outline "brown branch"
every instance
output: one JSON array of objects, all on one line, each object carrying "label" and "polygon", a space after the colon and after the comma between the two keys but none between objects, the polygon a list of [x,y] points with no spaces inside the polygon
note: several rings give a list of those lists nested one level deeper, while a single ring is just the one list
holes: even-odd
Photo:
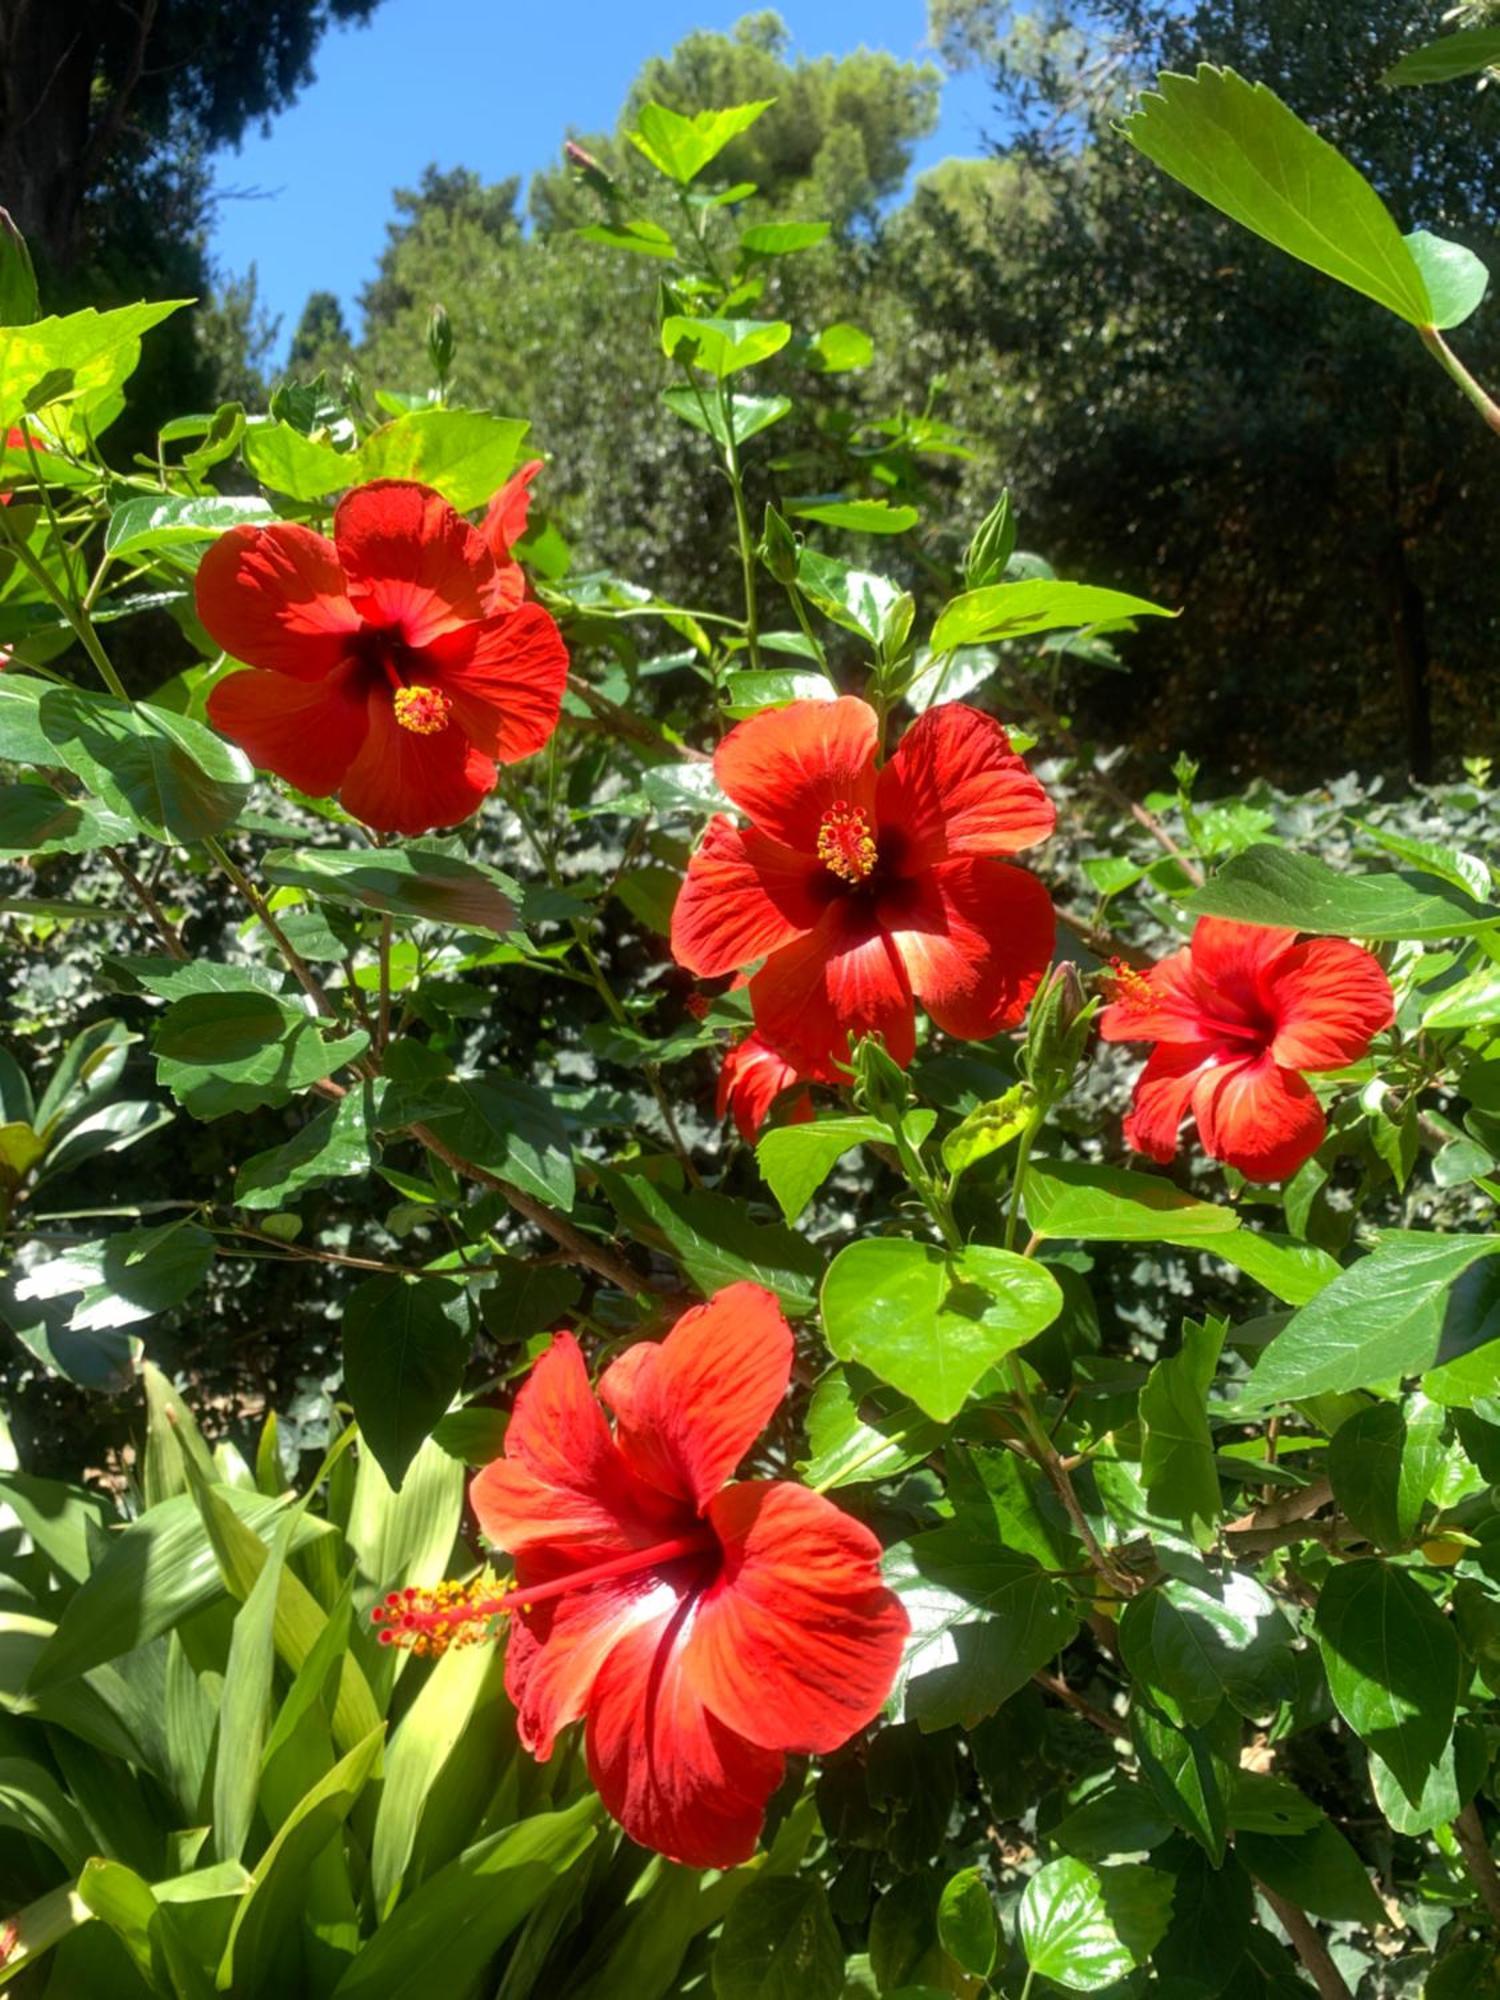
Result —
[{"label": "brown branch", "polygon": [[658,751],[671,751],[686,761],[712,762],[711,754],[684,744],[670,745],[644,721],[602,695],[577,678],[572,678],[569,683],[570,691],[578,695],[596,718],[614,734]]},{"label": "brown branch", "polygon": [[533,1197],[449,1148],[428,1125],[415,1123],[406,1128],[413,1137],[458,1174],[501,1194],[516,1213],[551,1237],[572,1263],[588,1269],[631,1296],[647,1293],[665,1297],[673,1296],[667,1287],[638,1271],[611,1249],[599,1245]]},{"label": "brown branch", "polygon": [[1076,1712],[1093,1726],[1114,1740],[1123,1735],[1123,1724],[1095,1706],[1069,1686],[1061,1676],[1045,1670],[1037,1670],[1032,1677],[1033,1681],[1047,1692]]},{"label": "brown branch", "polygon": [[190,956],[176,928],[167,917],[150,887],[139,877],[120,851],[113,847],[105,847],[103,851],[143,909],[156,931],[168,955],[179,962],[186,962]]},{"label": "brown branch", "polygon": [[1311,1519],[1334,1500],[1330,1481],[1319,1477],[1302,1490],[1254,1510],[1225,1525],[1224,1533],[1236,1558],[1265,1553],[1301,1538],[1326,1540],[1348,1525],[1337,1515],[1332,1522],[1316,1523]]},{"label": "brown branch", "polygon": [[1274,1912],[1288,1936],[1303,1966],[1315,1983],[1322,2000],[1353,2000],[1351,1990],[1328,1951],[1320,1935],[1306,1913],[1257,1879],[1256,1887]]},{"label": "brown branch", "polygon": [[125,125],[131,103],[144,71],[145,59],[158,8],[158,0],[143,0],[137,18],[137,33],[128,68],[112,96],[107,110],[90,136],[77,175],[78,185],[85,189],[92,185],[103,163],[115,146]]},{"label": "brown branch", "polygon": [[1453,1823],[1453,1829],[1466,1865],[1492,1921],[1500,1926],[1500,1876],[1477,1807],[1472,1801],[1462,1809]]}]

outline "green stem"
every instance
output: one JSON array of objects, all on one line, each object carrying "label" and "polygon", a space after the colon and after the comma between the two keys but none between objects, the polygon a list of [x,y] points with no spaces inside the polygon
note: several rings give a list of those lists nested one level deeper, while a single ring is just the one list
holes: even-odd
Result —
[{"label": "green stem", "polygon": [[724,463],[733,498],[741,562],[746,615],[745,632],[747,655],[752,671],[760,668],[755,544],[747,507],[734,430],[733,405],[725,383],[721,379],[718,389],[724,432]]},{"label": "green stem", "polygon": [[1479,411],[1485,422],[1500,434],[1500,405],[1484,389],[1453,352],[1436,327],[1423,327],[1418,329],[1422,342],[1444,370]]},{"label": "green stem", "polygon": [[1042,1124],[1042,1114],[1039,1108],[1032,1116],[1019,1139],[1006,1220],[1004,1247],[1008,1250],[1014,1250],[1020,1217],[1025,1176],[1032,1150]]},{"label": "green stem", "polygon": [[50,573],[13,529],[4,510],[0,508],[0,528],[15,555],[65,620],[99,672],[108,690],[120,700],[129,703],[131,698],[117,674],[86,611],[59,587]]}]

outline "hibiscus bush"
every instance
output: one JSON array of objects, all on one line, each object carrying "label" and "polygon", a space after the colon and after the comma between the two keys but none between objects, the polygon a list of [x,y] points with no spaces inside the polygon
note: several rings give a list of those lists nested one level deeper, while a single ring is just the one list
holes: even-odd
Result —
[{"label": "hibiscus bush", "polygon": [[[1067,717],[1078,676],[1146,663],[1158,604],[1053,573],[1000,496],[949,575],[924,540],[958,436],[927,414],[872,412],[841,384],[869,359],[865,333],[777,316],[819,221],[761,222],[723,161],[763,104],[685,115],[646,103],[628,182],[571,149],[600,214],[585,236],[659,265],[662,425],[733,501],[741,595],[682,605],[575,563],[519,417],[449,404],[452,333],[434,310],[428,387],[320,380],[166,424],[152,458],[116,464],[107,433],[163,304],[42,318],[23,242],[0,228],[0,759],[14,1035],[0,1057],[1,1305],[16,1403],[0,1466],[0,1982],[35,1995],[423,1994],[780,2000],[1144,1991],[1182,2000],[1500,1986],[1500,1267],[1500,938],[1488,769],[1388,806],[1344,780],[1319,797],[1203,799],[1185,759],[1141,799]],[[1209,69],[1163,80],[1128,126],[1141,151],[1239,221],[1405,320],[1492,427],[1500,413],[1446,340],[1486,289],[1472,252],[1398,223],[1360,176],[1266,90]],[[1454,77],[1494,56],[1466,30],[1401,65],[1389,88]],[[40,1408],[101,1409],[98,1452],[65,1457]],[[819,449],[778,457],[775,428],[803,400]]]}]

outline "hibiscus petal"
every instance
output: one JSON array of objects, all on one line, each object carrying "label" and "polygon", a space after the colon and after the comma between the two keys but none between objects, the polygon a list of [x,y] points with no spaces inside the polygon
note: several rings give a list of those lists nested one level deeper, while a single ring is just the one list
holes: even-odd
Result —
[{"label": "hibiscus petal", "polygon": [[1162,1164],[1176,1157],[1178,1129],[1189,1108],[1199,1076],[1214,1059],[1217,1047],[1212,1044],[1167,1042],[1155,1048],[1136,1081],[1131,1112],[1124,1121],[1123,1138],[1132,1149]]},{"label": "hibiscus petal", "polygon": [[[747,1145],[753,1144],[780,1097],[798,1084],[798,1072],[753,1031],[725,1053],[722,1061],[715,1108],[720,1119],[732,1114],[737,1131]],[[804,1088],[788,1101],[784,1121],[788,1123],[805,1123],[814,1116],[810,1093]]]},{"label": "hibiscus petal", "polygon": [[788,1482],[746,1482],[729,1487],[715,1498],[708,1513],[725,1553],[723,1574],[700,1598],[683,1655],[684,1671],[704,1705],[734,1730],[767,1748],[821,1754],[839,1747],[880,1712],[895,1677],[910,1622],[899,1601],[880,1581],[880,1543],[871,1532],[821,1496]]},{"label": "hibiscus petal", "polygon": [[407,645],[418,649],[467,620],[477,620],[486,615],[485,595],[493,576],[494,562],[479,532],[462,519],[441,495],[420,483],[397,480],[377,480],[354,488],[339,502],[334,521],[334,540],[352,594],[371,624],[400,628]]},{"label": "hibiscus petal", "polygon": [[597,1674],[589,1703],[586,1745],[589,1774],[605,1805],[632,1839],[687,1867],[729,1868],[745,1861],[754,1853],[768,1801],[785,1768],[780,1754],[760,1748],[726,1726],[705,1708],[683,1671],[681,1637],[685,1611],[654,1625],[638,1627],[613,1648]]},{"label": "hibiscus petal", "polygon": [[530,500],[530,485],[545,463],[540,459],[534,459],[521,466],[496,493],[489,504],[480,527],[480,532],[497,563],[508,560],[511,548],[526,532]]},{"label": "hibiscus petal", "polygon": [[202,558],[196,575],[195,598],[199,618],[217,645],[238,661],[296,679],[317,681],[345,659],[349,639],[361,626],[333,543],[299,524],[279,522],[263,528],[246,525],[233,528],[212,543]]},{"label": "hibiscus petal", "polygon": [[1391,1025],[1395,1013],[1393,993],[1385,971],[1371,953],[1343,939],[1317,938],[1298,945],[1279,959],[1268,975],[1267,985],[1278,1028],[1269,1051],[1276,1062],[1289,1069],[1317,1071],[1338,1068],[1360,1059],[1374,1036]]},{"label": "hibiscus petal", "polygon": [[509,763],[533,754],[547,742],[558,724],[569,664],[566,647],[555,621],[540,605],[527,604],[511,613],[494,616],[440,636],[425,647],[425,657],[436,665],[438,682],[452,704],[455,718],[473,744],[498,762]]},{"label": "hibiscus petal", "polygon": [[639,1486],[618,1450],[603,1411],[590,1386],[581,1350],[572,1334],[560,1333],[533,1367],[517,1396],[505,1440],[505,1455],[484,1468],[471,1483],[469,1499],[486,1540],[518,1557],[537,1550],[557,1559],[555,1567],[582,1566],[658,1540],[683,1528],[682,1509],[663,1506],[661,1496]]},{"label": "hibiscus petal", "polygon": [[904,965],[891,940],[863,919],[848,916],[849,904],[832,904],[817,929],[772,954],[748,985],[756,1026],[765,1040],[811,1080],[832,1083],[846,1081],[838,1065],[848,1063],[850,1041],[868,1033],[880,1033],[893,1060],[905,1067],[915,1052],[914,1009]]},{"label": "hibiscus petal", "polygon": [[1193,1108],[1206,1152],[1256,1181],[1274,1181],[1289,1177],[1315,1152],[1323,1138],[1327,1125],[1315,1095],[1299,1074],[1280,1067],[1268,1056],[1216,1065],[1204,1073],[1193,1091]]},{"label": "hibiscus petal", "polygon": [[963,1039],[984,1039],[1019,1021],[1051,961],[1056,927],[1051,899],[1044,885],[1026,870],[985,858],[960,858],[940,864],[907,881],[881,902],[880,911],[915,992],[936,1024],[946,1032]]},{"label": "hibiscus petal", "polygon": [[879,728],[873,708],[857,698],[844,697],[831,701],[798,701],[748,717],[729,732],[715,754],[715,773],[721,788],[763,833],[806,856],[816,855],[819,828],[828,809],[837,804],[847,804],[874,816],[876,779],[874,762]]},{"label": "hibiscus petal", "polygon": [[215,728],[246,751],[258,768],[271,771],[310,796],[327,796],[337,791],[363,743],[368,726],[367,703],[358,690],[358,668],[344,668],[318,681],[299,681],[282,674],[256,670],[231,674],[214,686],[205,704],[208,718]]},{"label": "hibiscus petal", "polygon": [[517,1712],[517,1732],[523,1745],[542,1762],[550,1756],[556,1735],[585,1714],[599,1669],[616,1647],[633,1631],[646,1624],[659,1629],[681,1602],[681,1593],[652,1571],[594,1586],[538,1607],[533,1613],[514,1612],[506,1644],[505,1685]]},{"label": "hibiscus petal", "polygon": [[1116,970],[1114,984],[1115,998],[1099,1013],[1098,1024],[1101,1039],[1108,1041],[1154,1041],[1197,1045],[1212,1034],[1190,947],[1184,947],[1146,970],[1124,967]]},{"label": "hibiscus petal", "polygon": [[471,743],[455,720],[431,735],[401,727],[388,691],[380,689],[370,695],[367,706],[368,726],[364,746],[348,772],[340,791],[341,802],[348,812],[376,830],[414,835],[457,824],[471,816],[497,782],[495,763]]},{"label": "hibiscus petal", "polygon": [[818,923],[824,907],[812,894],[811,885],[817,871],[806,859],[751,829],[743,831],[722,815],[711,821],[692,859],[672,916],[671,945],[676,962],[701,977],[715,977],[744,967],[796,939]]},{"label": "hibiscus petal", "polygon": [[1269,1039],[1268,983],[1279,961],[1294,947],[1295,930],[1208,917],[1196,922],[1191,944],[1193,967],[1207,1011],[1232,1027],[1254,1031]]},{"label": "hibiscus petal", "polygon": [[722,1289],[707,1303],[686,1311],[661,1343],[642,1342],[626,1350],[602,1375],[598,1392],[616,1413],[616,1440],[623,1458],[640,1478],[702,1510],[723,1485],[766,1426],[786,1392],[793,1356],[793,1334],[773,1294],[752,1283],[739,1281]]},{"label": "hibiscus petal", "polygon": [[1011,750],[1007,733],[997,720],[968,705],[953,703],[927,710],[906,732],[893,758],[880,773],[877,790],[878,817],[882,832],[899,828],[905,839],[902,865],[914,871],[959,855],[1003,855],[1031,847],[1051,835],[1056,817],[1054,805],[1022,759]]}]

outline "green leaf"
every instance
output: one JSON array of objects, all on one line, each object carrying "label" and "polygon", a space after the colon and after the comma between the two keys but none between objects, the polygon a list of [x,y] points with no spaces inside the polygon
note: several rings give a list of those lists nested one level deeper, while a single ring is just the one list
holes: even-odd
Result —
[{"label": "green leaf", "polygon": [[1346,1419],[1331,1436],[1327,1458],[1328,1474],[1338,1506],[1356,1528],[1377,1547],[1396,1550],[1410,1541],[1445,1457],[1441,1439],[1445,1415],[1440,1405],[1414,1398],[1411,1424],[1398,1404],[1380,1403],[1367,1406]]},{"label": "green leaf", "polygon": [[81,1293],[69,1323],[72,1331],[97,1331],[126,1326],[151,1318],[180,1303],[201,1285],[214,1258],[214,1239],[209,1232],[193,1222],[177,1221],[156,1228],[124,1230],[93,1242],[70,1246],[44,1261],[32,1264],[15,1285],[15,1296],[22,1301],[48,1301]]},{"label": "green leaf", "polygon": [[361,481],[390,478],[417,481],[435,489],[461,514],[485,506],[513,470],[529,425],[524,419],[498,417],[485,411],[448,408],[427,408],[408,412],[375,430],[359,448],[355,477]]},{"label": "green leaf", "polygon": [[582,1283],[577,1273],[558,1266],[529,1264],[519,1260],[505,1260],[493,1282],[480,1296],[481,1317],[491,1338],[502,1344],[519,1344],[536,1334],[559,1326],[582,1294]]},{"label": "green leaf", "polygon": [[969,1730],[1017,1692],[1071,1640],[1079,1624],[1079,1610],[1068,1588],[1028,1558],[1002,1546],[992,1535],[979,1537],[964,1525],[936,1528],[889,1552],[885,1566],[886,1580],[901,1598],[912,1625],[894,1693],[904,1701],[906,1715],[929,1732],[958,1724]]},{"label": "green leaf", "polygon": [[339,903],[378,912],[505,935],[519,928],[514,902],[517,886],[510,878],[485,865],[415,843],[380,850],[274,849],[265,858],[261,871],[272,884],[302,888]]},{"label": "green leaf", "polygon": [[755,224],[742,231],[740,242],[741,251],[754,256],[771,257],[791,254],[815,247],[828,238],[832,224],[826,221],[790,221]]},{"label": "green leaf", "polygon": [[262,1752],[267,1732],[276,1658],[275,1616],[287,1548],[299,1516],[294,1512],[282,1518],[268,1556],[233,1623],[219,1706],[213,1798],[213,1851],[220,1861],[240,1860],[249,1839],[259,1787]]},{"label": "green leaf", "polygon": [[25,1757],[0,1757],[0,1827],[23,1834],[42,1843],[55,1855],[70,1876],[82,1869],[95,1843],[78,1809],[46,1767]]},{"label": "green leaf", "polygon": [[1045,1864],[1027,1882],[1016,1917],[1019,1937],[1030,1970],[1073,1992],[1094,1992],[1110,1987],[1144,1964],[1167,1929],[1172,1897],[1172,1876],[1138,1864],[1096,1869],[1074,1857],[1065,1857]]},{"label": "green leaf", "polygon": [[1417,328],[1432,323],[1432,304],[1421,272],[1384,202],[1361,173],[1262,84],[1251,85],[1232,71],[1203,64],[1192,78],[1165,72],[1121,128],[1134,146],[1206,202],[1283,251],[1368,297]]},{"label": "green leaf", "polygon": [[1138,1401],[1142,1428],[1141,1473],[1152,1509],[1181,1523],[1186,1534],[1202,1548],[1212,1547],[1222,1504],[1207,1403],[1226,1329],[1224,1321],[1210,1319],[1201,1323],[1185,1321],[1180,1352],[1154,1363]]},{"label": "green leaf", "polygon": [[390,1085],[380,1111],[382,1129],[394,1130],[417,1121],[427,1126],[453,1150],[554,1207],[569,1210],[576,1194],[569,1128],[548,1093],[496,1069],[476,1078],[449,1073],[445,1057],[412,1041],[393,1042],[384,1059]]},{"label": "green leaf", "polygon": [[242,441],[242,452],[252,473],[266,487],[301,501],[312,501],[358,482],[361,473],[358,455],[336,450],[331,444],[309,437],[282,420],[247,424]]},{"label": "green leaf", "polygon": [[838,2000],[844,1989],[844,1949],[821,1882],[809,1875],[777,1876],[763,1874],[749,1883],[731,1906],[711,1962],[715,2000]]},{"label": "green leaf", "polygon": [[7,211],[0,209],[0,326],[22,326],[31,324],[39,316],[38,288],[32,261],[26,241]]},{"label": "green leaf", "polygon": [[806,546],[799,551],[796,580],[797,586],[824,615],[835,623],[868,639],[874,645],[879,645],[888,620],[903,595],[896,583],[881,575],[858,570]]},{"label": "green leaf", "polygon": [[1006,1146],[1026,1129],[1034,1114],[1034,1098],[1027,1086],[1019,1083],[999,1098],[979,1104],[942,1140],[943,1164],[954,1177]]},{"label": "green leaf", "polygon": [[981,1980],[988,1979],[997,1959],[1000,1935],[994,1903],[981,1870],[973,1866],[956,1873],[945,1884],[938,1904],[937,1921],[938,1936],[944,1950],[970,1975]]},{"label": "green leaf", "polygon": [[1424,1009],[1421,1022],[1425,1029],[1444,1030],[1488,1025],[1500,1021],[1500,966],[1487,962],[1466,976],[1440,990]]},{"label": "green leaf", "polygon": [[[55,1687],[142,1646],[222,1596],[225,1585],[192,1496],[184,1493],[157,1504],[112,1536],[86,1580],[68,1602],[51,1639],[29,1677],[33,1693]],[[273,1523],[282,1502],[226,1485],[215,1489],[222,1501],[256,1535]],[[303,1518],[292,1543],[297,1549],[328,1532],[323,1524]]]},{"label": "green leaf", "polygon": [[723,108],[703,110],[689,117],[651,100],[641,108],[636,128],[626,136],[656,169],[680,185],[687,185],[738,136],[755,123],[776,100],[765,99]]},{"label": "green leaf", "polygon": [[934,655],[985,642],[1013,640],[1041,632],[1115,622],[1143,615],[1173,616],[1167,608],[1123,592],[1044,578],[1034,578],[985,586],[953,598],[942,610],[931,635],[930,648]]},{"label": "green leaf", "polygon": [[1176,1576],[1130,1600],[1118,1623],[1120,1653],[1131,1674],[1146,1687],[1171,1721],[1196,1727],[1210,1721],[1226,1698],[1244,1716],[1263,1719],[1297,1691],[1292,1628],[1267,1591],[1251,1577],[1231,1569],[1218,1576],[1204,1569],[1195,1582]]},{"label": "green leaf", "polygon": [[468,1309],[462,1286],[441,1280],[377,1275],[362,1282],[348,1298],[343,1315],[344,1383],[362,1433],[394,1490],[399,1491],[411,1460],[459,1390],[471,1345]]},{"label": "green leaf", "polygon": [[1387,872],[1357,876],[1341,874],[1314,857],[1259,843],[1230,859],[1211,881],[1188,898],[1185,908],[1193,916],[1216,915],[1256,924],[1287,927],[1307,933],[1353,937],[1377,941],[1439,939],[1469,935],[1500,922],[1500,909],[1480,904],[1448,885],[1439,886],[1432,878]]},{"label": "green leaf", "polygon": [[334,2000],[430,2000],[434,1993],[470,1993],[498,1949],[558,1883],[576,1872],[598,1835],[599,1806],[589,1795],[563,1811],[539,1813],[477,1842],[408,1895],[354,1959],[334,1990]]},{"label": "green leaf", "polygon": [[43,696],[37,712],[39,723],[52,748],[52,761],[70,769],[105,805],[154,839],[194,841],[221,831],[234,821],[249,796],[253,773],[247,757],[199,722],[147,703],[132,704],[70,688],[54,687]]},{"label": "green leaf", "polygon": [[1490,1755],[1484,1728],[1477,1716],[1461,1716],[1443,1753],[1428,1773],[1419,1798],[1410,1800],[1388,1764],[1373,1750],[1369,1756],[1369,1773],[1376,1804],[1395,1832],[1411,1837],[1426,1834],[1453,1821],[1465,1805],[1475,1796],[1489,1769]]},{"label": "green leaf", "polygon": [[1141,1772],[1156,1799],[1175,1825],[1192,1837],[1216,1868],[1224,1861],[1229,1821],[1225,1793],[1234,1771],[1207,1728],[1181,1727],[1163,1719],[1141,1699],[1132,1703],[1130,1723],[1131,1736]]},{"label": "green leaf", "polygon": [[1416,1375],[1432,1367],[1442,1342],[1452,1286],[1471,1266],[1500,1248],[1495,1238],[1391,1230],[1382,1235],[1374,1251],[1349,1268],[1297,1312],[1261,1355],[1246,1386],[1242,1406],[1248,1409],[1329,1392],[1352,1391],[1393,1376]]},{"label": "green leaf", "polygon": [[644,218],[624,218],[618,226],[595,224],[585,226],[575,232],[580,240],[643,255],[671,259],[678,255],[675,243],[666,230]]},{"label": "green leaf", "polygon": [[99,432],[120,407],[119,392],[139,361],[141,335],[191,301],[135,304],[99,314],[91,308],[62,317],[48,317],[23,326],[0,326],[0,430],[9,429],[28,413],[38,415],[70,445],[87,443],[81,419],[94,416],[93,429]]},{"label": "green leaf", "polygon": [[[1233,1211],[1189,1196],[1162,1177],[1075,1162],[1032,1161],[1027,1168],[1023,1198],[1028,1227],[1041,1238],[1092,1241],[1164,1241],[1188,1245],[1233,1234],[1240,1226]],[[1203,1246],[1221,1255],[1218,1241],[1206,1241]]]},{"label": "green leaf", "polygon": [[825,328],[816,335],[808,350],[808,362],[815,372],[826,374],[857,371],[869,365],[874,357],[874,345],[869,335],[857,326],[840,322]]},{"label": "green leaf", "polygon": [[1372,1558],[1339,1564],[1326,1576],[1313,1623],[1334,1703],[1354,1733],[1390,1767],[1406,1796],[1415,1804],[1449,1743],[1454,1724],[1460,1667],[1459,1646],[1452,1627],[1424,1590],[1404,1571]]},{"label": "green leaf", "polygon": [[666,357],[690,363],[721,381],[778,353],[790,340],[792,330],[788,322],[706,317],[699,319],[674,314],[663,322],[661,340]]},{"label": "green leaf", "polygon": [[159,1081],[195,1117],[208,1121],[234,1112],[288,1103],[293,1095],[358,1057],[368,1047],[368,1034],[356,1031],[325,1041],[323,1027],[299,1002],[246,987],[238,992],[207,993],[175,1000],[164,1014],[153,1039]]},{"label": "green leaf", "polygon": [[1488,287],[1489,273],[1481,259],[1464,245],[1420,229],[1408,234],[1405,241],[1423,277],[1432,306],[1433,324],[1440,329],[1453,328],[1468,319],[1481,303]]},{"label": "green leaf", "polygon": [[1118,1777],[1089,1797],[1050,1830],[1050,1840],[1064,1851],[1086,1861],[1096,1861],[1116,1854],[1151,1850],[1165,1842],[1173,1831],[1173,1822],[1160,1811],[1145,1785]]},{"label": "green leaf", "polygon": [[85,800],[69,800],[48,785],[30,778],[0,789],[0,852],[36,856],[60,853],[79,854],[135,839],[134,824]]},{"label": "green leaf", "polygon": [[889,1141],[889,1130],[880,1120],[854,1116],[823,1119],[767,1131],[756,1146],[759,1169],[776,1197],[788,1222],[796,1222],[840,1158],[858,1144]]},{"label": "green leaf", "polygon": [[857,1361],[942,1423],[955,1418],[973,1389],[995,1364],[1042,1332],[1062,1310],[1062,1293],[1046,1267],[1007,1251],[975,1245],[953,1255],[907,1239],[882,1238],[853,1243],[839,1253],[824,1278],[821,1302],[824,1329],[831,1350],[839,1359]]},{"label": "green leaf", "polygon": [[1500,64],[1500,26],[1475,26],[1456,30],[1406,54],[1381,76],[1381,82],[1389,86],[1414,86],[1438,83],[1478,74],[1483,70]]},{"label": "green leaf", "polygon": [[791,516],[845,531],[870,534],[900,534],[915,526],[920,518],[919,510],[910,506],[894,505],[886,500],[830,500],[787,505],[785,512]]},{"label": "green leaf", "polygon": [[277,1830],[254,1869],[246,1896],[237,1906],[218,1972],[218,1990],[256,1992],[269,1972],[287,1932],[301,1924],[309,1868],[347,1818],[376,1768],[386,1729],[382,1722],[310,1788]]},{"label": "green leaf", "polygon": [[821,1491],[857,1481],[885,1479],[929,1456],[942,1441],[943,1428],[918,1410],[912,1403],[877,1384],[862,1371],[856,1371],[859,1389],[844,1368],[830,1369],[813,1393],[804,1421],[809,1450],[808,1460],[800,1469],[804,1482]]},{"label": "green leaf", "polygon": [[160,550],[212,540],[232,527],[248,523],[256,526],[276,517],[267,502],[254,496],[224,496],[186,497],[171,495],[142,495],[123,502],[111,511],[104,542],[104,552],[118,559],[136,559]]},{"label": "green leaf", "polygon": [[1310,1831],[1276,1837],[1241,1830],[1236,1837],[1236,1856],[1254,1878],[1310,1914],[1332,1922],[1354,1922],[1373,1930],[1389,1922],[1387,1912],[1354,1848],[1326,1818]]},{"label": "green leaf", "polygon": [[662,391],[662,399],[677,416],[711,437],[723,448],[729,441],[731,424],[735,443],[742,443],[779,421],[793,409],[792,399],[783,395],[760,396],[738,393],[730,394],[728,423],[718,397],[689,386],[679,385]]},{"label": "green leaf", "polygon": [[675,1191],[641,1177],[601,1169],[599,1179],[623,1223],[644,1242],[661,1242],[681,1263],[692,1283],[707,1297],[727,1284],[746,1279],[773,1291],[789,1318],[805,1317],[813,1309],[814,1291],[824,1263],[818,1249],[783,1226],[757,1221],[745,1202],[717,1194]]},{"label": "green leaf", "polygon": [[372,1164],[372,1131],[385,1085],[378,1081],[351,1088],[337,1104],[324,1108],[283,1145],[252,1156],[237,1170],[232,1195],[237,1206],[251,1210],[276,1210],[310,1186],[368,1173]]},{"label": "green leaf", "polygon": [[8,669],[0,678],[0,758],[23,765],[52,766],[59,762],[56,753],[40,722],[39,704],[54,684],[30,678],[17,669]]}]

